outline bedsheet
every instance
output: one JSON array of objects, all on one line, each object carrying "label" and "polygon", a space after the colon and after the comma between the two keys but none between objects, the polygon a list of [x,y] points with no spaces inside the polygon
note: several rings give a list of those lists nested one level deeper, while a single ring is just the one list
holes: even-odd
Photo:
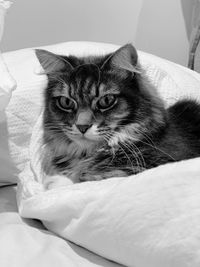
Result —
[{"label": "bedsheet", "polygon": [[45,228],[39,221],[21,218],[18,213],[16,201],[16,186],[9,186],[7,187],[0,188],[0,267],[53,267],[57,266],[62,267],[118,267],[123,266],[114,263],[96,255],[93,253],[59,237],[45,229]]}]

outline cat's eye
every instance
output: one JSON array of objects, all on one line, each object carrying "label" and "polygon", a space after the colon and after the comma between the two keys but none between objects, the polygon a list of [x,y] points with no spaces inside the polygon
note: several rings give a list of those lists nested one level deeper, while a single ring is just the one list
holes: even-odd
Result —
[{"label": "cat's eye", "polygon": [[61,96],[57,98],[56,101],[57,106],[62,110],[70,112],[74,110],[75,108],[75,102],[71,99],[67,97],[63,96]]},{"label": "cat's eye", "polygon": [[101,110],[105,110],[111,108],[116,103],[117,99],[115,95],[111,94],[108,94],[104,96],[99,99],[96,105],[97,105],[97,108]]}]

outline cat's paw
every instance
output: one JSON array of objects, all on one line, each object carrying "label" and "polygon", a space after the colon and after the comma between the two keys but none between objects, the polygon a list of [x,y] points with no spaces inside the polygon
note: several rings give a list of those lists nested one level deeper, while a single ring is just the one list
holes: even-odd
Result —
[{"label": "cat's paw", "polygon": [[83,176],[82,176],[79,178],[80,182],[91,181],[98,181],[104,179],[102,176],[103,175],[91,175],[87,174]]},{"label": "cat's paw", "polygon": [[124,177],[128,175],[123,171],[119,170],[114,170],[112,171],[99,174],[86,174],[83,176],[79,178],[81,182],[84,181],[97,181],[110,178],[117,177]]},{"label": "cat's paw", "polygon": [[49,189],[56,188],[66,186],[68,186],[72,184],[73,184],[73,182],[65,176],[59,175],[57,175],[49,176],[48,175],[44,178],[43,183],[43,184],[46,190],[51,190]]}]

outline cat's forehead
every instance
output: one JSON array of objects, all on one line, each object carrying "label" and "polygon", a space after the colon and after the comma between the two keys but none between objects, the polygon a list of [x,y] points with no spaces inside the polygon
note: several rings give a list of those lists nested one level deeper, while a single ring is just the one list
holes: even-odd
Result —
[{"label": "cat's forehead", "polygon": [[72,97],[80,97],[80,96],[84,97],[97,98],[107,94],[119,93],[119,88],[116,84],[111,82],[107,83],[101,82],[97,84],[96,82],[89,78],[82,83],[81,82],[77,83],[74,84],[74,83],[71,84],[66,86],[64,90],[68,91],[68,95],[69,95]]},{"label": "cat's forehead", "polygon": [[120,91],[118,84],[111,79],[109,80],[102,80],[96,76],[92,75],[88,72],[87,75],[73,75],[73,77],[61,85],[56,87],[54,90],[54,96],[64,95],[67,97],[71,97],[73,98],[82,100],[86,98],[89,99],[97,98],[102,96],[106,94],[112,94],[119,93]]}]

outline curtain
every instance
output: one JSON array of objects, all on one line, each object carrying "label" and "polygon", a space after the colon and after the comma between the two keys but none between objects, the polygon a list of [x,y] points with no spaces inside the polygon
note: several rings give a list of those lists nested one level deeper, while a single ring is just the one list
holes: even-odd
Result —
[{"label": "curtain", "polygon": [[200,72],[200,0],[195,0],[193,6],[192,23],[191,27],[190,42],[190,47],[189,56],[188,67],[198,72]]}]

